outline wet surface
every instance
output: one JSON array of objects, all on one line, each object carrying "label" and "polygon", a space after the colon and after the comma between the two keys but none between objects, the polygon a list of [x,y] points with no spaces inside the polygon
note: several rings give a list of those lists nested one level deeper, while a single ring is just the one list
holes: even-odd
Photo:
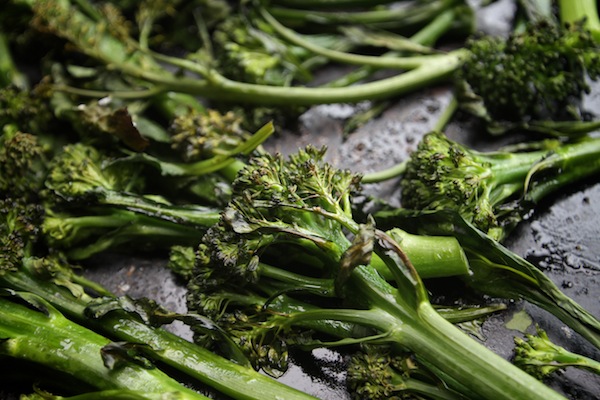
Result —
[{"label": "wet surface", "polygon": [[[308,144],[328,147],[327,159],[335,165],[363,173],[378,171],[403,161],[435,123],[450,97],[448,88],[437,88],[406,97],[390,105],[381,116],[367,123],[345,138],[343,129],[345,120],[367,105],[326,105],[312,108],[301,117],[297,129],[281,133],[265,145],[268,150],[288,154]],[[590,182],[571,187],[568,191],[553,196],[539,206],[534,214],[517,228],[507,241],[507,247],[542,268],[563,291],[600,318],[600,185]],[[104,255],[86,264],[85,275],[103,284],[116,295],[145,296],[154,299],[167,308],[179,312],[185,312],[185,287],[165,268],[166,258],[153,255],[137,257],[117,255]],[[526,332],[534,333],[534,324],[539,324],[559,344],[596,359],[600,359],[600,353],[552,316],[537,307],[521,302],[511,302],[506,311],[488,319],[481,328],[485,345],[507,359],[512,357],[514,335],[522,336],[522,332],[506,327],[516,313],[525,312],[533,319]],[[325,400],[344,400],[349,398],[345,385],[345,360],[343,354],[318,348],[308,355],[292,353],[292,366],[280,380]],[[600,399],[600,377],[585,372],[570,370],[556,378],[549,384],[572,399]],[[450,138],[482,150],[498,148],[505,141],[480,136],[480,129],[470,121],[459,119],[446,129]],[[385,198],[391,205],[400,206],[397,181],[393,179],[384,183],[364,186],[366,193]],[[505,7],[511,2],[499,1],[500,8],[488,10],[490,15],[481,15],[491,33],[502,32],[505,27],[504,13],[509,13]],[[191,336],[187,327],[177,325],[167,328],[186,338]],[[16,398],[0,390],[0,399]]]}]

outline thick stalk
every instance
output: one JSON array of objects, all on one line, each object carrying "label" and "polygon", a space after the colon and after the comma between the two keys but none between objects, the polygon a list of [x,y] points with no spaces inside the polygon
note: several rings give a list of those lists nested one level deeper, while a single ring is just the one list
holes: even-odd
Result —
[{"label": "thick stalk", "polygon": [[[398,292],[376,276],[366,268],[358,268],[352,276],[352,287],[356,290],[360,289],[360,297],[374,306],[372,320],[378,320],[380,331],[390,333],[390,340],[394,340],[398,345],[413,352],[419,360],[439,373],[452,379],[452,386],[457,382],[479,397],[487,399],[541,399],[564,399],[559,394],[472,339],[439,315],[427,301],[418,301],[415,309],[411,301],[405,302],[406,295]],[[461,386],[456,390],[465,390]]]},{"label": "thick stalk", "polygon": [[68,320],[55,310],[50,309],[48,313],[33,309],[0,297],[0,334],[4,340],[0,346],[0,352],[6,355],[36,363],[68,374],[81,381],[101,390],[112,389],[127,389],[150,393],[176,394],[182,399],[207,399],[207,398],[187,388],[157,369],[148,369],[130,362],[110,370],[105,366],[101,356],[101,349],[111,341]]},{"label": "thick stalk", "polygon": [[585,20],[584,26],[590,31],[597,42],[600,42],[600,20],[596,0],[558,0],[559,10],[559,15],[561,23],[566,24],[576,23]]},{"label": "thick stalk", "polygon": [[34,279],[28,274],[21,271],[15,273],[7,273],[0,277],[3,286],[34,293],[50,302],[56,307],[74,320],[108,336],[124,341],[149,344],[147,351],[151,359],[162,362],[215,389],[226,395],[236,399],[261,400],[293,399],[302,400],[313,399],[313,397],[282,384],[255,371],[228,360],[162,329],[152,328],[131,315],[121,312],[112,312],[97,320],[86,317],[85,309],[91,299],[87,297],[74,298],[68,291],[51,283]]}]

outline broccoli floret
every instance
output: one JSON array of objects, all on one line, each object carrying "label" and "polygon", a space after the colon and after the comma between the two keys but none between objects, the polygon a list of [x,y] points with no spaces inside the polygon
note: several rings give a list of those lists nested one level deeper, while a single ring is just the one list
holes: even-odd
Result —
[{"label": "broccoli floret", "polygon": [[[373,341],[389,342],[394,350],[414,351],[415,358],[433,368],[440,379],[458,392],[485,397],[512,397],[507,391],[531,391],[527,396],[537,397],[556,396],[544,386],[535,387],[535,380],[515,372],[515,368],[461,332],[436,312],[429,302],[426,290],[406,255],[394,240],[374,227],[371,220],[362,225],[354,220],[351,205],[353,192],[358,189],[360,177],[348,171],[339,170],[324,161],[324,149],[309,147],[287,158],[266,154],[253,158],[234,182],[234,192],[218,226],[203,241],[201,247],[209,248],[208,257],[203,256],[202,261],[213,265],[213,270],[199,265],[198,279],[191,278],[198,287],[189,287],[196,303],[188,302],[190,309],[208,310],[215,315],[230,319],[233,323],[216,318],[226,331],[251,344],[260,361],[272,355],[277,369],[286,352],[283,344],[307,347],[350,344]],[[299,264],[284,259],[266,268],[269,250],[279,248],[283,250],[292,247],[303,249],[318,262]],[[369,263],[373,252],[377,253],[391,272],[395,285],[388,284]],[[338,328],[326,332],[339,340],[331,342],[318,340],[311,334],[321,326],[338,324]],[[348,324],[355,326],[358,330],[338,329]],[[306,306],[295,307],[298,303],[286,299],[302,300]],[[481,373],[472,375],[470,365]],[[219,274],[217,269],[230,272]],[[242,297],[255,299],[246,302]],[[483,365],[489,372],[481,372]]]},{"label": "broccoli floret", "polygon": [[[127,360],[114,370],[104,368],[101,354],[113,359],[115,345],[100,349],[110,342],[102,338],[103,343],[97,349],[99,332],[129,343],[149,343],[143,350],[144,356],[171,366],[231,397],[270,398],[307,399],[312,397],[268,378],[251,369],[218,356],[162,329],[156,329],[142,321],[140,316],[122,307],[114,307],[99,313],[97,305],[116,300],[106,289],[77,275],[59,254],[46,255],[48,249],[41,247],[37,248],[40,222],[43,212],[41,205],[8,198],[0,200],[0,285],[3,289],[0,304],[1,313],[0,330],[3,339],[0,344],[0,352],[13,357],[20,357],[58,369],[78,378],[89,379],[88,383],[100,389],[119,387],[144,391],[145,399],[149,388],[170,396],[176,392],[184,398],[202,398],[165,375],[158,368],[130,367]],[[5,296],[9,292],[28,292],[25,297],[34,307],[22,307],[14,304]],[[95,293],[108,298],[93,298],[90,293]],[[94,332],[87,330],[73,321],[92,328]],[[70,318],[65,319],[54,307]],[[121,358],[128,352],[119,352]],[[65,349],[64,343],[73,344]]]},{"label": "broccoli floret", "polygon": [[545,379],[558,371],[563,370],[568,367],[575,367],[590,371],[596,374],[600,374],[600,363],[585,356],[573,353],[558,345],[552,342],[545,331],[538,326],[536,329],[536,334],[525,334],[525,339],[518,337],[514,338],[515,345],[513,363],[532,375],[541,380]]},{"label": "broccoli floret", "polygon": [[170,132],[172,136],[172,147],[178,151],[186,162],[196,161],[220,154],[228,154],[251,136],[242,127],[243,119],[232,112],[222,114],[215,110],[208,109],[205,113],[196,112],[178,116],[173,122],[170,128]]},{"label": "broccoli floret", "polygon": [[596,80],[600,74],[600,47],[590,34],[578,24],[562,27],[543,20],[536,24],[528,25],[525,31],[511,34],[507,39],[488,36],[469,40],[466,44],[469,54],[458,72],[457,96],[465,109],[484,119],[490,133],[498,134],[519,128],[524,128],[551,133],[581,133],[598,128],[598,124],[588,123],[593,114],[583,108],[582,97],[590,91],[589,79]]},{"label": "broccoli floret", "polygon": [[401,182],[403,207],[411,209],[422,210],[452,209],[458,211],[464,218],[495,239],[503,240],[510,231],[542,197],[560,188],[592,175],[598,169],[597,157],[600,146],[598,139],[590,139],[564,145],[557,141],[548,141],[530,145],[530,151],[520,152],[508,150],[488,153],[478,152],[451,140],[440,132],[431,132],[423,137],[417,148],[411,155]]},{"label": "broccoli floret", "polygon": [[387,346],[365,345],[356,353],[352,355],[348,369],[347,384],[354,399],[371,399],[375,400],[392,399],[418,399],[422,398],[443,399],[459,399],[463,397],[445,386],[436,380],[435,376],[408,354],[395,354]]},{"label": "broccoli floret", "polygon": [[13,125],[5,125],[0,137],[0,191],[10,193],[12,197],[36,197],[42,188],[48,171],[47,148],[39,141],[37,136],[19,131]]}]

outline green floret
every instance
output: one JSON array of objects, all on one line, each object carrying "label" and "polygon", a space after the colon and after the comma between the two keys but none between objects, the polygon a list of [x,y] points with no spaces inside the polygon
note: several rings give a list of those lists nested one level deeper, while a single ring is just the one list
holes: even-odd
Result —
[{"label": "green floret", "polygon": [[[358,188],[360,177],[347,171],[339,170],[324,161],[324,149],[309,147],[287,158],[267,154],[253,158],[234,183],[234,192],[218,226],[206,236],[201,246],[207,248],[208,254],[197,259],[199,271],[188,291],[194,295],[187,307],[216,315],[215,321],[243,347],[248,344],[248,351],[253,351],[259,364],[264,361],[275,369],[285,366],[286,348],[292,344],[308,348],[346,345],[364,342],[387,343],[395,350],[412,353],[416,359],[425,364],[448,386],[468,396],[486,398],[512,398],[517,395],[535,398],[556,397],[554,393],[473,340],[441,316],[429,302],[427,290],[404,252],[390,236],[376,229],[371,221],[361,224],[354,220],[351,207],[353,194]],[[389,270],[394,286],[385,281],[370,263],[375,252]],[[284,256],[275,258],[275,264],[267,264],[271,254],[285,254],[291,248],[304,250],[305,259],[299,260]],[[326,333],[326,340],[313,332]]]},{"label": "green floret", "polygon": [[134,171],[109,166],[110,159],[98,151],[95,147],[81,143],[66,145],[62,152],[53,161],[51,170],[47,180],[46,186],[58,195],[68,201],[86,197],[103,197],[103,192],[132,190],[144,182],[140,179],[130,179],[138,174]]},{"label": "green floret", "polygon": [[94,147],[80,143],[64,146],[63,152],[54,158],[45,186],[58,198],[70,203],[90,206],[94,204],[114,207],[136,212],[168,221],[203,226],[209,226],[218,220],[218,214],[215,210],[199,206],[176,206],[171,204],[165,199],[155,196],[139,194],[145,182],[140,175],[140,165],[133,163],[116,163],[114,159],[102,154]]},{"label": "green floret", "polygon": [[583,96],[590,92],[589,80],[596,80],[600,74],[600,47],[590,34],[582,28],[581,24],[574,24],[568,27],[561,27],[544,20],[536,24],[528,25],[525,31],[511,34],[508,39],[491,36],[469,40],[465,47],[471,52],[458,72],[458,96],[464,108],[484,119],[490,132],[497,134],[519,128],[523,128],[550,133],[584,133],[598,128],[600,123],[588,122],[592,117],[590,111],[583,109]]},{"label": "green floret", "polygon": [[573,353],[558,345],[554,344],[543,329],[536,327],[536,335],[530,334],[525,334],[525,340],[516,336],[514,340],[516,345],[513,363],[532,375],[541,380],[547,378],[554,373],[569,367],[574,367],[583,369],[592,372],[596,374],[600,374],[600,363],[585,356]]},{"label": "green floret", "polygon": [[13,86],[0,88],[0,125],[13,124],[21,131],[37,135],[46,133],[51,128],[57,124],[50,108],[42,86],[37,87],[32,90],[21,90]]},{"label": "green floret", "polygon": [[12,125],[5,125],[3,130],[0,134],[0,191],[10,192],[13,197],[27,196],[26,197],[36,196],[42,188],[48,170],[47,150],[43,144],[39,141],[38,137],[28,133],[24,133],[18,130]]},{"label": "green floret", "polygon": [[[122,364],[114,370],[101,368],[100,348],[95,349],[100,332],[124,342],[148,344],[143,346],[131,345],[112,345],[102,349],[111,361],[129,361],[127,354],[133,354],[136,360],[143,360],[146,367],[151,359],[161,365],[166,364],[232,398],[271,399],[307,399],[312,397],[268,378],[238,363],[232,362],[167,331],[150,325],[150,322],[168,323],[173,321],[163,310],[147,301],[137,302],[127,298],[115,298],[105,289],[76,274],[60,255],[41,256],[47,249],[37,247],[40,219],[43,209],[38,205],[8,198],[0,202],[0,287],[10,291],[29,292],[44,299],[35,302],[49,311],[47,313],[23,308],[24,323],[15,323],[18,309],[0,295],[1,334],[0,352],[9,351],[11,356],[29,359],[63,371],[78,378],[82,378],[99,389],[122,388],[146,392],[156,389],[164,395],[161,385],[168,385],[172,392],[183,387],[164,375],[157,367],[149,370],[134,363],[138,373],[127,374],[128,367]],[[69,338],[69,332],[73,333],[73,348],[63,346]],[[68,322],[54,308],[69,317]],[[93,298],[92,293],[107,297]],[[121,378],[129,380],[129,387]],[[95,331],[86,331],[83,325]],[[57,333],[55,321],[60,325]],[[194,393],[182,388],[187,393]]]},{"label": "green floret", "polygon": [[542,197],[560,188],[593,175],[599,169],[600,140],[590,139],[564,145],[557,141],[548,141],[534,144],[522,152],[508,150],[488,153],[475,151],[449,139],[441,132],[431,132],[424,137],[410,157],[401,183],[402,191],[402,203],[405,208],[420,210],[452,209],[457,211],[467,220],[497,240],[502,240],[523,217]]},{"label": "green floret", "polygon": [[178,150],[184,160],[188,162],[198,161],[219,154],[228,154],[251,136],[242,127],[243,119],[231,111],[223,114],[215,110],[210,109],[203,112],[190,113],[177,116],[170,127],[170,132],[172,136],[173,148]]},{"label": "green floret", "polygon": [[360,351],[352,355],[348,369],[347,385],[354,399],[364,399],[380,400],[395,399],[416,399],[427,398],[440,400],[463,399],[464,397],[446,387],[422,366],[418,365],[410,355],[393,354],[387,346],[375,346],[363,346]]}]

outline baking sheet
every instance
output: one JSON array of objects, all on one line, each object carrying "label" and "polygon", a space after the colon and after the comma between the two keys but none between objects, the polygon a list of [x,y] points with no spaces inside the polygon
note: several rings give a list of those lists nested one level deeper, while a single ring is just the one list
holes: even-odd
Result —
[{"label": "baking sheet", "polygon": [[[383,114],[346,137],[343,132],[343,121],[364,105],[329,105],[314,107],[301,116],[297,126],[279,133],[266,144],[267,150],[289,154],[308,144],[328,146],[327,159],[337,166],[359,172],[369,172],[381,170],[405,159],[425,133],[429,131],[450,98],[450,88],[438,87],[393,102]],[[565,292],[595,315],[600,317],[600,183],[590,182],[576,185],[544,202],[528,220],[520,225],[508,240],[507,247],[541,267]],[[115,254],[105,254],[85,264],[85,275],[105,285],[117,295],[146,296],[175,311],[185,312],[185,288],[165,267],[167,258],[152,254],[137,257]],[[512,302],[505,312],[493,316],[483,324],[484,344],[507,359],[512,356],[513,336],[523,334],[506,326],[516,312],[526,311],[533,319],[529,329],[537,322],[559,344],[565,345],[572,350],[599,360],[600,353],[552,316],[536,307],[522,302]],[[318,348],[308,355],[293,353],[291,369],[282,377],[282,381],[325,400],[341,400],[350,398],[345,388],[345,354]],[[550,385],[572,399],[600,399],[600,377],[576,370],[569,370],[555,378]],[[490,141],[488,136],[481,136],[481,129],[469,118],[460,118],[448,126],[447,133],[450,138],[482,150],[496,149],[506,139]],[[507,16],[511,15],[512,2],[501,1],[479,16],[490,33],[501,32],[506,26]],[[400,205],[396,179],[384,183],[365,186],[366,192],[385,198],[392,204]],[[9,385],[0,391],[0,399],[17,399],[16,390]],[[188,328],[174,324],[170,329],[187,338],[191,337]],[[597,95],[590,100],[599,103]]]}]

